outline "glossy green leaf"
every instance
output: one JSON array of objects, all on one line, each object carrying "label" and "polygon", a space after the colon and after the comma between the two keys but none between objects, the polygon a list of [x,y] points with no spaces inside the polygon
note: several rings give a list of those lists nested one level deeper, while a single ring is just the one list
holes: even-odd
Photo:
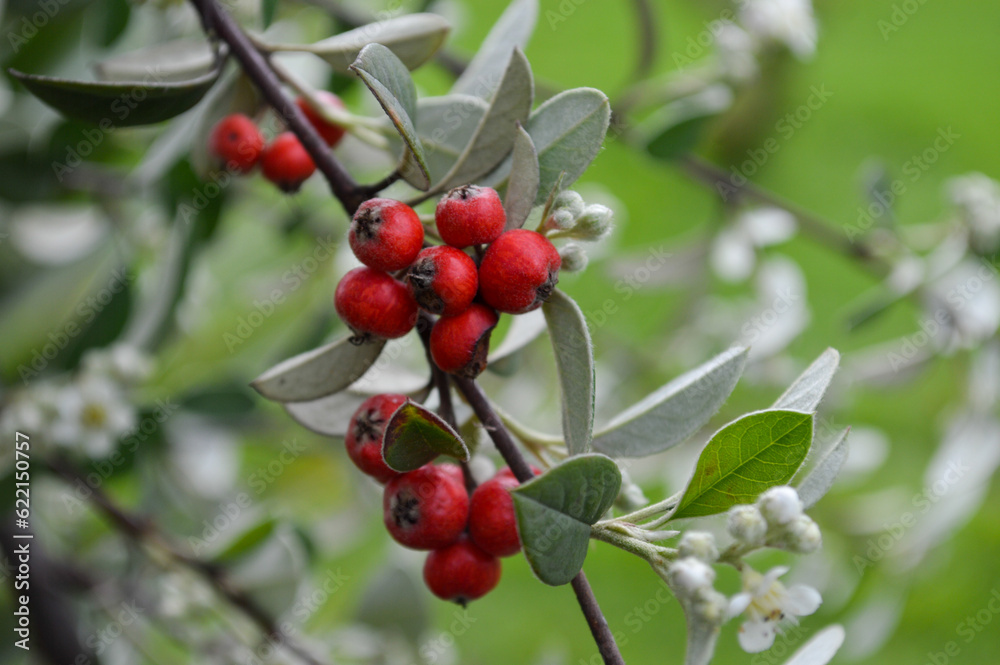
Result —
[{"label": "glossy green leaf", "polygon": [[211,560],[215,563],[222,565],[230,564],[258,547],[272,535],[277,525],[277,520],[273,517],[269,517],[238,536]]},{"label": "glossy green leaf", "polygon": [[504,71],[504,65],[515,48],[524,49],[528,42],[535,27],[539,8],[537,0],[515,0],[508,7],[494,25],[476,54],[454,84],[450,92],[473,95],[486,99],[490,98]]},{"label": "glossy green leaf", "polygon": [[384,340],[368,342],[358,345],[352,343],[348,337],[290,358],[271,368],[252,382],[251,386],[266,398],[281,402],[301,402],[314,400],[337,392],[346,388],[365,373],[377,359],[385,344]]},{"label": "glossy green leaf", "polygon": [[805,477],[796,489],[805,509],[811,508],[830,490],[848,457],[850,451],[846,441],[851,428],[847,428],[839,436],[830,449]]},{"label": "glossy green leaf", "polygon": [[534,93],[532,74],[529,63],[521,50],[516,48],[509,58],[507,66],[492,98],[488,109],[477,126],[472,138],[449,172],[435,187],[435,191],[442,191],[473,182],[493,169],[511,152],[518,129],[518,124],[527,121],[531,109]]},{"label": "glossy green leaf", "polygon": [[445,455],[464,461],[469,461],[469,452],[461,438],[443,419],[421,405],[414,402],[407,401],[394,412],[385,428],[382,452],[387,465],[392,469],[403,472],[414,470],[432,461],[440,455]]},{"label": "glossy green leaf", "polygon": [[11,69],[9,73],[18,80],[36,97],[64,115],[96,124],[103,129],[152,124],[170,119],[188,110],[200,101],[217,80],[219,73],[218,69],[197,78],[181,82],[164,82],[152,74],[134,82],[91,82],[32,75]]},{"label": "glossy green leaf", "polygon": [[809,412],[815,411],[823,397],[839,366],[840,354],[834,349],[828,348],[808,367],[773,405],[772,409],[785,409]]},{"label": "glossy green leaf", "polygon": [[181,39],[172,41],[159,43],[133,51],[116,55],[98,62],[94,67],[96,75],[102,80],[116,82],[129,82],[142,81],[152,75],[157,82],[183,82],[210,74],[215,71],[217,64],[217,55],[213,47],[203,39]]},{"label": "glossy green leaf", "polygon": [[512,152],[512,169],[505,195],[504,204],[507,219],[506,230],[518,229],[522,227],[530,214],[538,194],[540,173],[537,153],[530,136],[522,126],[518,124]]},{"label": "glossy green leaf", "polygon": [[675,519],[717,514],[726,511],[733,505],[753,503],[759,494],[773,486],[786,484],[802,464],[811,445],[814,418],[811,414],[794,411],[762,411],[747,415],[731,423],[715,434],[700,455],[695,471],[673,515]]},{"label": "glossy green leaf", "polygon": [[423,64],[433,56],[442,45],[450,29],[450,24],[440,15],[428,13],[418,13],[391,18],[365,25],[311,44],[270,44],[269,49],[275,51],[295,51],[312,53],[322,58],[335,70],[341,73],[348,73],[366,45],[377,43],[390,50],[406,69],[412,70]]},{"label": "glossy green leaf", "polygon": [[371,91],[396,129],[406,146],[399,167],[404,179],[417,189],[426,190],[430,185],[430,177],[423,148],[412,120],[416,111],[416,89],[406,67],[388,48],[376,43],[364,46],[351,68]]},{"label": "glossy green leaf", "polygon": [[580,570],[586,557],[590,535],[590,526],[599,520],[614,502],[621,486],[621,474],[614,462],[603,455],[585,454],[567,460],[540,476],[525,483],[512,491],[519,533],[525,555],[535,575],[543,582],[553,586],[568,583]]},{"label": "glossy green leaf", "polygon": [[684,441],[704,426],[718,410],[732,392],[745,367],[748,351],[747,347],[734,347],[696,368],[674,379],[614,418],[605,429],[594,435],[593,448],[613,457],[642,457],[666,450]]},{"label": "glossy green leaf", "polygon": [[595,382],[593,348],[585,317],[577,304],[563,292],[555,289],[547,302],[542,306],[554,351],[561,389],[563,433],[570,455],[577,455],[589,451],[593,431]]}]

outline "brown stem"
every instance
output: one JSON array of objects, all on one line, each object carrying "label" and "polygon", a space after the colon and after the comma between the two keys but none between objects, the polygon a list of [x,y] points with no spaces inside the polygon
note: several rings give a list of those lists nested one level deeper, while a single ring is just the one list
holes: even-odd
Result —
[{"label": "brown stem", "polygon": [[351,216],[366,197],[364,192],[331,153],[330,149],[308,121],[300,108],[287,97],[282,90],[281,83],[264,56],[255,47],[233,18],[214,0],[190,0],[199,14],[206,32],[213,33],[228,45],[244,71],[260,90],[265,99],[286,122],[290,130],[294,132],[327,180],[333,193],[344,207]]},{"label": "brown stem", "polygon": [[88,497],[119,531],[133,541],[153,545],[165,552],[174,561],[203,576],[226,601],[240,610],[256,624],[272,643],[283,646],[296,655],[300,660],[309,665],[326,665],[282,631],[277,622],[242,590],[231,585],[226,577],[224,568],[189,555],[174,548],[164,533],[160,532],[150,520],[130,513],[115,504],[100,487],[91,486],[77,469],[65,459],[55,458],[47,461],[47,466],[74,488],[83,482],[91,491]]},{"label": "brown stem", "polygon": [[[486,429],[497,448],[519,481],[523,482],[533,478],[533,473],[510,434],[493,409],[481,388],[475,381],[453,376],[452,380],[464,396]],[[613,635],[582,569],[573,579],[571,583],[581,609],[589,626],[605,665],[625,665]]]}]

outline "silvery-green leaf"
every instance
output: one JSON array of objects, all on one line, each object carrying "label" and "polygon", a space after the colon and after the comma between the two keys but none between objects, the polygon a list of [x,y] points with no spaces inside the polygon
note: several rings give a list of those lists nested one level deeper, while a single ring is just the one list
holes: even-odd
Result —
[{"label": "silvery-green leaf", "polygon": [[804,460],[812,442],[813,414],[791,411],[775,411],[771,410],[749,414],[729,424],[714,435],[700,455],[694,472],[673,514],[673,518],[685,518],[717,514],[725,511],[734,505],[753,503],[761,493],[771,487],[788,483]]},{"label": "silvery-green leaf", "polygon": [[354,413],[369,396],[349,391],[341,391],[316,400],[304,402],[288,402],[283,404],[284,408],[295,421],[307,429],[321,435],[337,438],[345,438],[348,422]]},{"label": "silvery-green leaf", "polygon": [[809,412],[815,411],[839,366],[840,354],[834,349],[828,348],[808,367],[773,405],[772,409],[785,409]]},{"label": "silvery-green leaf", "polygon": [[214,72],[216,65],[216,54],[212,46],[203,39],[181,39],[155,44],[138,50],[116,55],[98,62],[94,67],[97,77],[105,81],[143,81],[149,76],[158,82],[185,81]]},{"label": "silvery-green leaf", "polygon": [[514,48],[524,49],[529,40],[534,29],[538,13],[538,0],[515,0],[507,8],[492,28],[476,54],[452,87],[451,92],[473,95],[486,99],[490,98],[502,75],[504,64]]},{"label": "silvery-green leaf", "polygon": [[521,228],[528,217],[535,203],[539,187],[539,166],[537,154],[530,136],[522,126],[518,124],[512,152],[512,169],[505,195],[504,204],[506,215],[506,230]]},{"label": "silvery-green leaf", "polygon": [[584,454],[566,460],[535,479],[528,481],[512,491],[519,535],[523,544],[523,551],[535,575],[543,582],[550,585],[560,585],[570,582],[581,569],[586,556],[591,532],[590,526],[600,519],[613,503],[620,489],[621,475],[617,465],[607,457],[597,454]]},{"label": "silvery-green leaf", "polygon": [[509,57],[508,62],[486,113],[481,119],[470,141],[451,169],[435,187],[435,191],[442,191],[474,181],[494,168],[510,153],[517,132],[518,124],[527,121],[533,100],[534,88],[530,66],[521,49],[515,49]]},{"label": "silvery-green leaf", "polygon": [[[542,205],[564,171],[562,187],[568,187],[579,178],[596,156],[603,142],[610,120],[610,105],[606,96],[598,90],[590,88],[578,88],[563,92],[549,99],[532,113],[526,128],[536,148],[540,171],[539,191],[534,204]],[[511,161],[509,157],[499,167],[482,179],[479,183],[496,187],[507,181],[511,171]]]},{"label": "silvery-green leaf", "polygon": [[351,65],[365,46],[372,43],[378,43],[389,49],[407,69],[412,70],[429,60],[442,45],[450,29],[449,23],[440,15],[428,13],[418,13],[391,18],[359,27],[312,44],[283,44],[269,45],[270,49],[276,51],[301,51],[313,53],[324,59],[335,70],[341,73],[348,73]]},{"label": "silvery-green leaf", "polygon": [[703,427],[718,410],[732,392],[745,367],[748,351],[747,347],[733,347],[708,362],[674,379],[614,418],[605,429],[594,434],[593,447],[613,457],[641,457],[663,451],[682,442]]},{"label": "silvery-green leaf", "polygon": [[798,486],[797,491],[805,509],[812,508],[831,488],[847,459],[850,451],[846,441],[851,428],[847,428],[840,435],[831,448],[806,476]]},{"label": "silvery-green leaf", "polygon": [[383,339],[355,345],[347,337],[337,341],[290,358],[271,368],[252,382],[251,386],[266,398],[281,402],[298,402],[311,401],[337,392],[346,388],[363,375],[376,360],[385,344]]},{"label": "silvery-green leaf", "polygon": [[835,624],[825,628],[817,633],[803,645],[786,661],[784,665],[827,665],[833,658],[845,640],[845,632],[842,626]]},{"label": "silvery-green leaf", "polygon": [[412,120],[416,110],[416,89],[407,69],[399,59],[387,48],[374,42],[363,48],[351,68],[362,80],[376,98],[407,147],[401,156],[399,168],[404,179],[417,189],[426,190],[430,185],[430,177],[422,146]]},{"label": "silvery-green leaf", "polygon": [[545,316],[541,310],[536,310],[510,318],[510,325],[502,341],[489,352],[488,363],[490,364],[510,356],[524,348],[543,333],[547,327]]},{"label": "silvery-green leaf", "polygon": [[466,95],[446,95],[438,97],[426,97],[418,100],[416,127],[418,135],[424,148],[425,158],[432,182],[439,182],[450,171],[465,148],[469,143],[489,105],[483,99]]},{"label": "silvery-green leaf", "polygon": [[542,307],[554,351],[561,389],[563,433],[570,455],[578,455],[589,451],[593,429],[595,382],[593,348],[585,317],[577,304],[563,292],[555,289],[547,302]]}]

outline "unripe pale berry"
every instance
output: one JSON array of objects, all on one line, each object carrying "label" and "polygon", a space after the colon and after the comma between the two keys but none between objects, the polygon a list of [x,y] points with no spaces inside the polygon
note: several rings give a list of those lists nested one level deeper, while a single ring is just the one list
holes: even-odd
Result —
[{"label": "unripe pale berry", "polygon": [[348,238],[351,249],[360,261],[371,268],[387,272],[402,270],[413,262],[422,248],[424,235],[423,226],[416,212],[404,203],[389,199],[377,198],[366,201],[360,205],[351,222]]},{"label": "unripe pale berry", "polygon": [[466,310],[471,304],[478,290],[478,269],[473,259],[460,250],[449,246],[437,246],[422,249],[406,275],[406,280],[419,306],[430,313],[446,316],[454,316]]},{"label": "unripe pale berry", "polygon": [[394,411],[407,401],[407,396],[400,394],[381,394],[369,398],[363,402],[353,415],[349,423],[345,438],[345,445],[349,457],[361,471],[383,483],[403,474],[390,468],[386,463],[382,455],[382,447],[385,428]]},{"label": "unripe pale berry", "polygon": [[454,474],[437,465],[427,465],[388,481],[383,497],[384,522],[391,536],[399,543],[409,548],[426,550],[443,548],[455,542],[464,531],[468,518],[469,498],[464,485]]},{"label": "unripe pale berry", "polygon": [[485,302],[499,311],[517,314],[531,311],[540,307],[551,294],[558,281],[558,272],[561,265],[561,257],[550,241],[536,231],[517,229],[503,233],[487,250],[480,265],[480,293]]},{"label": "unripe pale berry", "polygon": [[403,336],[415,326],[418,314],[417,305],[406,285],[387,274],[367,267],[359,267],[350,271],[342,278],[335,291],[335,307],[338,314],[355,334],[354,342],[360,343],[371,338],[393,339]]},{"label": "unripe pale berry", "polygon": [[497,558],[483,551],[464,535],[455,543],[448,547],[431,552],[426,559],[423,571],[424,580],[431,592],[441,599],[452,601],[465,606],[467,602],[480,598],[497,586],[501,575],[501,563]]},{"label": "unripe pale berry", "polygon": [[315,164],[310,156],[295,134],[291,132],[283,132],[273,139],[271,143],[265,148],[260,160],[262,173],[264,177],[273,182],[281,189],[289,194],[298,191],[304,181],[310,177],[316,170]]},{"label": "unripe pale berry", "polygon": [[[315,110],[309,104],[304,97],[300,97],[295,101],[310,123],[328,146],[333,147],[337,145],[345,134],[345,129],[338,125],[327,121]],[[337,95],[327,91],[317,91],[315,96],[326,105],[340,109],[344,109],[345,105]]]},{"label": "unripe pale berry", "polygon": [[498,314],[488,307],[474,302],[469,308],[457,315],[450,317],[441,317],[433,326],[430,336],[430,351],[435,364],[443,371],[472,379],[479,375],[486,368],[490,336],[498,321]]},{"label": "unripe pale berry", "polygon": [[504,230],[506,223],[506,215],[497,192],[492,188],[473,185],[466,185],[452,190],[438,202],[435,213],[435,220],[438,232],[444,242],[454,247],[460,248],[493,242]]},{"label": "unripe pale berry", "polygon": [[504,557],[516,554],[522,548],[518,533],[513,501],[509,490],[519,487],[519,482],[511,475],[499,474],[477,487],[470,498],[469,534],[475,544],[488,553],[498,557]]},{"label": "unripe pale berry", "polygon": [[228,167],[242,173],[249,173],[259,160],[264,149],[264,138],[254,121],[243,114],[231,114],[219,121],[213,129],[209,137],[209,148],[212,153],[226,162]]}]

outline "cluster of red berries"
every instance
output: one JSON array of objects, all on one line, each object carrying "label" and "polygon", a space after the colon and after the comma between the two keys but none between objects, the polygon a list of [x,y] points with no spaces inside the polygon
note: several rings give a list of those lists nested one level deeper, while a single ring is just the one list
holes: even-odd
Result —
[{"label": "cluster of red berries", "polygon": [[[263,176],[286,192],[295,192],[316,170],[315,163],[295,134],[289,131],[283,132],[274,137],[270,143],[265,144],[264,136],[255,122],[245,114],[232,114],[225,117],[216,124],[209,137],[209,147],[213,154],[225,162],[230,169],[238,173],[247,174],[259,163]],[[300,96],[295,102],[319,134],[331,148],[337,145],[344,136],[345,129],[324,119]],[[326,105],[344,109],[342,101],[332,93],[321,91],[316,94]]]},{"label": "cluster of red berries", "polygon": [[[522,314],[538,308],[549,297],[557,282],[562,259],[553,244],[539,232],[521,229],[505,230],[506,215],[497,192],[492,188],[467,185],[453,189],[439,201],[435,213],[436,229],[445,245],[424,247],[424,229],[418,214],[404,203],[389,199],[372,199],[361,205],[352,219],[348,241],[356,257],[365,265],[348,272],[337,286],[334,302],[339,315],[353,331],[357,342],[372,338],[396,339],[408,333],[416,324],[419,309],[440,316],[430,332],[430,352],[439,369],[472,379],[485,369],[490,335],[499,320],[499,313]],[[475,247],[478,263],[465,249]]]},{"label": "cluster of red berries", "polygon": [[428,464],[414,471],[400,473],[388,467],[381,454],[385,428],[393,413],[408,400],[402,394],[383,394],[368,398],[351,417],[345,440],[348,455],[359,469],[385,485],[383,500],[384,522],[391,536],[402,545],[413,549],[430,551],[424,566],[423,575],[428,588],[438,597],[463,604],[481,597],[497,586],[501,573],[500,557],[515,555],[521,548],[510,490],[519,484],[509,469],[504,469],[469,494],[461,468],[453,464]]}]

